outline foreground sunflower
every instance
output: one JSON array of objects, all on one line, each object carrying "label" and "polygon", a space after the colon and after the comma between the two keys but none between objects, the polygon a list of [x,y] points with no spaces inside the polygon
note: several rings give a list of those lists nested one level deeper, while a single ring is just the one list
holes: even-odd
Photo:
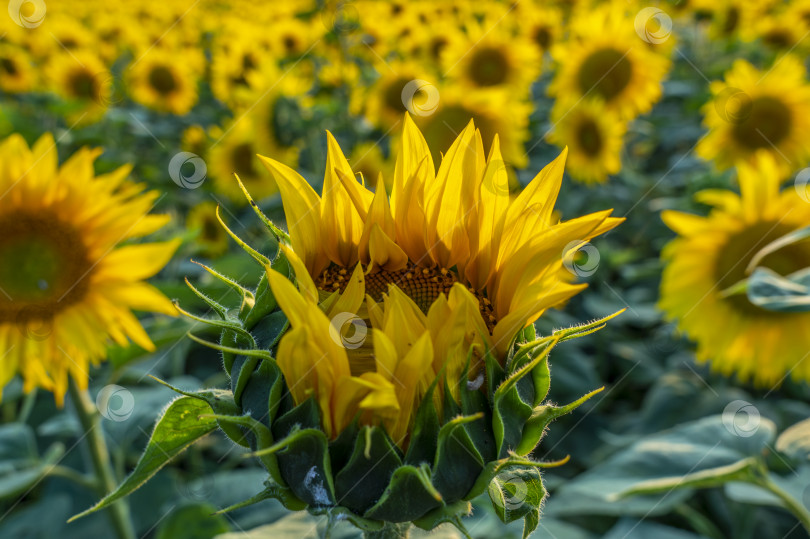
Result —
[{"label": "foreground sunflower", "polygon": [[[621,223],[609,210],[559,223],[552,211],[561,184],[565,152],[542,171],[515,200],[511,200],[497,136],[487,157],[480,133],[471,121],[447,150],[437,172],[427,142],[407,115],[390,198],[379,175],[373,192],[358,180],[334,138],[328,133],[327,162],[321,197],[297,171],[273,159],[261,158],[279,185],[290,235],[267,220],[245,190],[248,200],[281,245],[272,261],[231,234],[266,270],[255,291],[208,270],[240,293],[243,303],[231,310],[198,293],[220,316],[216,320],[191,317],[223,329],[220,344],[207,343],[222,351],[233,389],[186,392],[166,413],[165,428],[195,434],[182,443],[190,443],[219,424],[234,441],[252,449],[270,473],[266,491],[245,503],[276,497],[289,509],[329,515],[330,524],[346,518],[373,537],[403,537],[411,523],[428,530],[446,521],[463,528],[460,517],[470,512],[469,500],[487,490],[503,521],[525,518],[524,536],[534,531],[545,494],[538,469],[559,463],[539,463],[528,458],[552,420],[574,409],[592,394],[561,408],[545,402],[549,386],[548,354],[555,343],[597,330],[604,320],[537,338],[532,323],[545,312],[585,288],[562,277],[564,265],[581,244]],[[90,511],[99,509],[138,486],[128,481]],[[527,496],[515,495],[515,488],[526,488]],[[162,418],[153,436],[162,436]]]},{"label": "foreground sunflower", "polygon": [[710,87],[714,98],[704,106],[704,125],[709,131],[697,146],[696,151],[703,159],[712,160],[721,171],[743,162],[751,162],[755,154],[764,151],[772,154],[779,166],[781,175],[786,176],[792,169],[801,168],[810,160],[810,143],[805,135],[810,131],[810,86],[805,79],[806,72],[802,61],[795,56],[788,55],[781,58],[765,72],[758,70],[745,60],[738,60],[725,75],[725,81],[714,81]]},{"label": "foreground sunflower", "polygon": [[[697,200],[715,207],[706,218],[668,210],[662,214],[663,221],[680,236],[665,247],[662,256],[667,263],[662,277],[660,306],[669,319],[677,321],[679,328],[698,344],[697,360],[711,362],[712,368],[726,375],[736,374],[741,380],[751,380],[762,387],[773,387],[790,375],[797,380],[810,380],[810,361],[806,361],[810,343],[810,336],[806,329],[810,323],[808,312],[781,312],[755,305],[745,294],[732,293],[749,276],[752,259],[759,266],[785,277],[810,267],[810,241],[789,244],[764,256],[758,254],[772,242],[806,226],[810,221],[810,205],[792,188],[779,192],[780,171],[772,156],[759,154],[755,163],[738,166],[740,194],[724,190],[709,190],[698,194]],[[722,321],[722,331],[718,331],[716,321]]]},{"label": "foreground sunflower", "polygon": [[154,346],[133,314],[132,309],[174,314],[175,310],[170,301],[143,280],[156,274],[167,262],[179,244],[175,241],[118,247],[119,243],[154,232],[166,224],[169,216],[148,214],[158,195],[154,192],[143,193],[143,187],[125,182],[131,168],[126,166],[104,175],[94,176],[93,163],[101,150],[81,149],[59,168],[53,137],[43,135],[30,149],[20,136],[13,135],[0,143],[0,300],[0,348],[4,355],[0,363],[0,389],[17,373],[23,377],[25,392],[40,387],[53,392],[59,406],[63,401],[70,376],[82,390],[87,388],[89,365],[104,357],[108,341],[127,346],[129,340],[150,351]]}]

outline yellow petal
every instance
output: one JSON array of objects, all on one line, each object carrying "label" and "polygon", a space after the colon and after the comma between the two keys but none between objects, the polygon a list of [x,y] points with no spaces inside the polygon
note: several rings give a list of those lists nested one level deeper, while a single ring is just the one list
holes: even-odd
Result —
[{"label": "yellow petal", "polygon": [[283,244],[279,247],[291,265],[294,272],[298,288],[304,298],[313,303],[318,303],[319,299],[319,292],[303,262],[294,251],[287,246]]},{"label": "yellow petal", "polygon": [[[426,184],[433,183],[435,175],[435,168],[430,150],[423,136],[407,112],[405,114],[401,143],[395,166],[393,186],[391,197],[391,204],[394,216],[399,220],[409,211],[410,201],[399,198],[401,193],[405,192],[406,183],[414,177],[420,180],[413,188],[415,192],[423,193]],[[421,167],[424,167],[418,176],[417,173]]]},{"label": "yellow petal", "polygon": [[166,242],[131,245],[118,248],[112,251],[105,257],[101,259],[91,277],[94,282],[113,281],[138,281],[154,276],[167,264],[181,243],[180,238]]},{"label": "yellow petal", "polygon": [[356,314],[363,303],[365,296],[365,284],[362,266],[358,262],[343,292],[334,303],[327,311],[329,317],[331,318],[340,313],[349,313]]},{"label": "yellow petal", "polygon": [[327,131],[327,156],[326,169],[323,186],[321,212],[321,236],[324,250],[331,261],[343,267],[350,267],[358,262],[358,246],[363,230],[363,222],[346,190],[341,183],[336,170],[340,170],[350,178],[353,174],[350,167],[342,151],[331,133]]},{"label": "yellow petal", "polygon": [[327,263],[321,240],[321,202],[320,198],[304,178],[291,168],[277,161],[263,156],[259,156],[262,163],[272,173],[280,191],[288,228],[293,249],[303,260],[311,275],[319,275]]}]

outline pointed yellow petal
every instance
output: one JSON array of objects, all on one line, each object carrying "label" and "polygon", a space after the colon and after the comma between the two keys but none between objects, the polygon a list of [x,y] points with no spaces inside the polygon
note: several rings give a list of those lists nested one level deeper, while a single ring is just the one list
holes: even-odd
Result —
[{"label": "pointed yellow petal", "polygon": [[[282,244],[280,248],[282,252],[289,262],[292,267],[299,290],[305,299],[313,303],[318,303],[319,299],[319,292],[303,262],[294,251],[287,246]],[[265,268],[269,271],[269,268]]]},{"label": "pointed yellow petal", "polygon": [[422,134],[416,126],[409,114],[405,112],[404,125],[400,147],[396,162],[391,200],[391,206],[395,217],[399,221],[409,208],[409,202],[400,198],[400,194],[405,191],[405,184],[416,174],[420,167],[424,166],[420,176],[416,176],[422,181],[413,188],[420,193],[420,198],[425,185],[433,182],[435,175],[435,168],[430,150]]},{"label": "pointed yellow petal", "polygon": [[327,158],[326,169],[323,186],[321,210],[321,235],[324,250],[331,261],[343,267],[350,267],[358,262],[358,246],[363,229],[363,221],[357,211],[348,193],[341,183],[336,170],[339,170],[349,177],[353,175],[350,167],[342,151],[331,133],[327,131]]},{"label": "pointed yellow petal", "polygon": [[301,256],[311,275],[319,275],[327,263],[321,240],[321,200],[306,180],[299,175],[296,171],[280,162],[259,155],[260,160],[272,174],[279,187],[293,250]]},{"label": "pointed yellow petal", "polygon": [[362,266],[358,262],[348,282],[344,291],[330,308],[327,312],[329,317],[331,318],[340,313],[349,313],[356,314],[363,303],[365,296],[365,284]]}]

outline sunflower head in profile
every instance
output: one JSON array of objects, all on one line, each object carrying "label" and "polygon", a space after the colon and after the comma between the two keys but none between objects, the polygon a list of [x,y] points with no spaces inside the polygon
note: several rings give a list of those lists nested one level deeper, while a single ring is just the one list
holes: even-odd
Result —
[{"label": "sunflower head in profile", "polygon": [[548,353],[557,342],[601,328],[603,320],[538,338],[532,324],[548,309],[559,305],[585,288],[562,276],[564,267],[581,244],[621,223],[606,210],[560,223],[553,210],[560,189],[566,151],[541,171],[516,198],[511,198],[497,134],[485,153],[482,134],[470,120],[444,154],[437,170],[425,137],[406,114],[389,197],[382,178],[360,182],[334,137],[327,132],[327,161],[321,196],[292,168],[271,158],[260,158],[279,184],[289,235],[267,219],[245,189],[251,205],[279,243],[272,260],[227,231],[266,270],[257,288],[251,290],[223,277],[244,298],[238,309],[210,303],[223,317],[217,320],[196,319],[225,329],[219,344],[207,343],[222,351],[233,385],[234,412],[215,416],[224,426],[246,425],[255,435],[248,444],[268,470],[273,485],[272,496],[282,497],[287,508],[342,515],[367,530],[389,529],[391,538],[401,536],[402,522],[430,529],[443,521],[456,522],[471,509],[468,500],[488,490],[496,506],[513,487],[500,473],[508,468],[535,493],[522,509],[530,534],[544,496],[537,463],[528,458],[551,419],[571,410],[590,395],[562,408],[545,403],[549,382]]},{"label": "sunflower head in profile", "polygon": [[[700,361],[710,361],[713,369],[763,387],[775,387],[789,375],[796,380],[810,380],[810,364],[805,359],[810,346],[810,335],[806,330],[810,321],[810,313],[774,309],[746,293],[744,283],[749,282],[755,269],[770,277],[781,279],[806,273],[810,267],[810,240],[787,242],[783,239],[810,223],[810,203],[792,187],[780,191],[779,186],[782,175],[773,156],[767,152],[760,152],[753,162],[738,165],[740,194],[724,190],[709,190],[698,193],[696,200],[714,207],[706,217],[672,211],[662,213],[663,221],[679,235],[665,247],[662,256],[667,264],[662,277],[660,307],[697,346],[697,356]],[[722,331],[717,331],[717,321],[722,321]]]},{"label": "sunflower head in profile", "polygon": [[129,71],[129,86],[133,100],[146,107],[157,111],[181,115],[188,113],[197,101],[197,90],[198,78],[193,68],[169,51],[155,48],[147,52],[132,65]]},{"label": "sunflower head in profile", "polygon": [[559,146],[567,146],[569,150],[568,161],[568,170],[573,178],[586,183],[604,183],[608,176],[619,172],[621,168],[621,151],[626,128],[624,123],[600,101],[595,99],[586,99],[577,102],[558,100],[553,107],[551,116],[554,129],[549,135],[549,140]]},{"label": "sunflower head in profile", "polygon": [[755,154],[763,151],[772,154],[783,178],[798,164],[807,162],[810,157],[810,142],[806,135],[810,130],[810,85],[805,80],[805,70],[801,60],[794,56],[784,56],[765,73],[743,60],[737,60],[725,76],[725,80],[713,82],[710,87],[714,98],[704,108],[704,125],[710,130],[697,146],[696,151],[703,159],[712,160],[719,169],[723,170],[742,162],[750,162]]},{"label": "sunflower head in profile", "polygon": [[[627,7],[619,9],[615,7],[625,3],[610,2],[589,12],[581,10],[571,17],[571,35],[567,41],[552,47],[551,54],[558,67],[554,78],[549,87],[549,94],[555,97],[576,98],[586,97],[602,99],[606,107],[614,111],[624,120],[629,120],[640,114],[648,112],[661,96],[661,84],[671,65],[666,49],[651,45],[637,34],[634,24],[634,17],[622,15]],[[672,41],[668,38],[662,45]]]},{"label": "sunflower head in profile", "polygon": [[131,167],[126,166],[101,176],[94,176],[93,161],[101,152],[83,148],[59,167],[53,137],[43,135],[30,149],[20,136],[13,135],[0,143],[0,238],[0,341],[4,355],[0,364],[0,388],[18,373],[22,376],[26,392],[39,387],[53,392],[58,403],[62,403],[70,376],[82,390],[87,387],[89,365],[104,358],[109,341],[126,346],[130,340],[145,349],[152,350],[154,346],[131,310],[143,310],[172,314],[176,312],[170,301],[144,280],[160,271],[177,248],[179,242],[128,244],[130,240],[152,233],[167,224],[168,216],[148,214],[158,196],[126,181]]}]

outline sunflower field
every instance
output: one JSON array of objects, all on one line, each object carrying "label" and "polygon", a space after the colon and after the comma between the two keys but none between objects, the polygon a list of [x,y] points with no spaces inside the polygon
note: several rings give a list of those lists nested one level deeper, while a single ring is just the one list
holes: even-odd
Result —
[{"label": "sunflower field", "polygon": [[305,538],[796,539],[810,534],[810,0],[292,0],[265,2],[209,0],[9,0],[0,21],[0,538],[226,539]]}]

